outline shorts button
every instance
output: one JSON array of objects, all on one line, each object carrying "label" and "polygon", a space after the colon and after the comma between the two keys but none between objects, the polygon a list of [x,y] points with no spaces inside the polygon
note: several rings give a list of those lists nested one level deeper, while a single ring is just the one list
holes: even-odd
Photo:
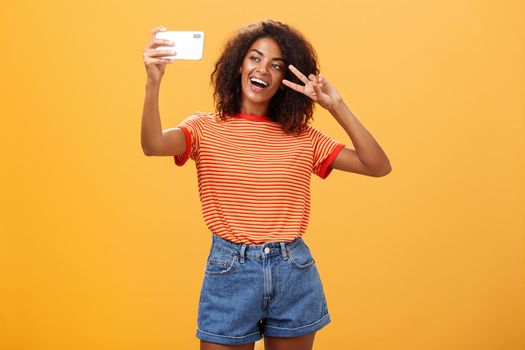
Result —
[{"label": "shorts button", "polygon": [[270,249],[269,247],[265,247],[264,251],[267,255],[269,253]]}]

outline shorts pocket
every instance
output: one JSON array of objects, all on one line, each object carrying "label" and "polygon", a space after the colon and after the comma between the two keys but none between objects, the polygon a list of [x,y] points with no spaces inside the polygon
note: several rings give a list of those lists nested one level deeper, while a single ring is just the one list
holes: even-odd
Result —
[{"label": "shorts pocket", "polygon": [[208,276],[220,276],[232,273],[235,269],[236,262],[238,258],[237,256],[231,253],[226,252],[218,250],[211,250],[207,260],[205,275]]},{"label": "shorts pocket", "polygon": [[292,249],[288,251],[289,259],[292,266],[299,269],[307,269],[313,267],[315,263],[315,261],[309,249],[305,243],[303,241]]}]

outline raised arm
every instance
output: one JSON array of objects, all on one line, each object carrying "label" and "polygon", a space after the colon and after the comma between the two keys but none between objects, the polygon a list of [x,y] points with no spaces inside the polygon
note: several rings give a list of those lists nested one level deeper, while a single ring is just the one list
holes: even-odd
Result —
[{"label": "raised arm", "polygon": [[170,156],[184,154],[186,150],[186,142],[184,133],[179,127],[162,130],[158,102],[160,83],[152,83],[146,82],[146,92],[142,117],[141,138],[141,142],[143,153],[147,156]]},{"label": "raised arm", "polygon": [[143,54],[145,67],[147,72],[146,91],[143,109],[141,132],[141,145],[144,154],[148,156],[170,156],[183,154],[186,150],[185,136],[180,128],[174,128],[162,130],[158,101],[159,97],[160,84],[167,64],[174,61],[163,57],[174,55],[174,51],[159,51],[154,48],[163,45],[175,45],[168,41],[155,38],[156,33],[167,29],[163,27],[157,27],[153,31]]},{"label": "raised arm", "polygon": [[328,80],[320,75],[309,74],[308,78],[291,64],[289,68],[305,85],[296,84],[285,79],[281,82],[286,86],[309,97],[316,102],[329,111],[344,129],[349,136],[356,149],[345,147],[340,151],[330,166],[331,168],[370,176],[379,177],[385,176],[391,172],[392,168],[388,158],[383,150],[371,134],[357,119],[352,113],[335,88],[328,81]]}]

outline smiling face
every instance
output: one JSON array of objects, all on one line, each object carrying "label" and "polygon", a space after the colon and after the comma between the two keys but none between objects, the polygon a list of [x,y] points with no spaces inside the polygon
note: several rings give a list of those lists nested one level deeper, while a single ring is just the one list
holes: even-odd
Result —
[{"label": "smiling face", "polygon": [[253,44],[247,51],[240,69],[242,90],[241,103],[241,113],[256,115],[266,115],[268,106],[271,99],[281,86],[281,83],[284,76],[285,66],[280,47],[274,39],[265,37],[257,40]]}]

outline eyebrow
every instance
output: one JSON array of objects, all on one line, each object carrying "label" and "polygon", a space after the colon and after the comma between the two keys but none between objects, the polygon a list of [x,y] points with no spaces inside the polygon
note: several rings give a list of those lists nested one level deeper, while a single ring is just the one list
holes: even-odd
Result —
[{"label": "eyebrow", "polygon": [[[262,56],[264,56],[264,54],[258,50],[257,49],[254,49],[250,50],[250,52],[253,51],[255,51]],[[280,57],[274,57],[273,60],[278,60],[284,62],[284,59]]]}]

